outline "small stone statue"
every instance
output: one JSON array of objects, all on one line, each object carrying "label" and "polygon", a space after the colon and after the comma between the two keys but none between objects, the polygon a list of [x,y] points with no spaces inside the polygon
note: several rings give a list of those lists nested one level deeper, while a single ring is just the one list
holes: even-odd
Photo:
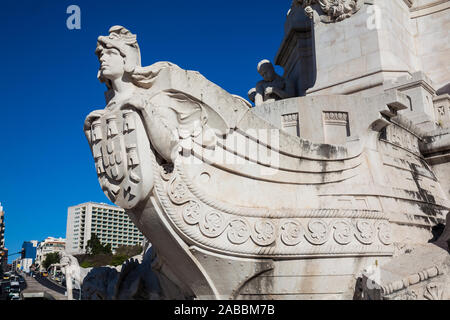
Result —
[{"label": "small stone statue", "polygon": [[249,90],[248,95],[249,99],[257,106],[265,102],[270,102],[287,98],[294,96],[294,89],[292,83],[286,79],[280,76],[276,73],[272,64],[269,60],[264,59],[258,63],[257,69],[259,74],[264,78],[257,83],[256,87]]},{"label": "small stone statue", "polygon": [[64,252],[59,254],[61,258],[60,263],[61,269],[66,279],[66,284],[68,300],[73,300],[72,290],[73,289],[72,282],[73,279],[80,289],[85,275],[84,272],[82,272],[77,260],[74,256],[67,254]]}]

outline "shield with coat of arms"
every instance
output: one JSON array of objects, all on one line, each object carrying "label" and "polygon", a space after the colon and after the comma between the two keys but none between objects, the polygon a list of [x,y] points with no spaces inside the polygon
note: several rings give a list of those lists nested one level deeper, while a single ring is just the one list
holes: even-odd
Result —
[{"label": "shield with coat of arms", "polygon": [[[146,173],[148,177],[151,172],[150,166],[141,162],[141,154],[145,154],[150,153],[150,147],[142,121],[137,113],[132,110],[108,110],[102,114],[99,118],[92,122],[90,133],[91,137],[90,141],[95,162],[96,170],[101,186],[105,193],[111,201],[124,208],[131,208],[134,206],[146,196],[151,187],[151,184],[147,184],[144,178]],[[138,134],[143,134],[144,139],[139,139]]]},{"label": "shield with coat of arms", "polygon": [[106,118],[106,126],[104,126],[106,139],[102,140],[101,146],[103,163],[106,174],[109,179],[114,182],[119,183],[123,180],[126,171],[125,162],[123,158],[124,142],[123,133],[118,131],[117,120],[117,116],[113,115]]}]

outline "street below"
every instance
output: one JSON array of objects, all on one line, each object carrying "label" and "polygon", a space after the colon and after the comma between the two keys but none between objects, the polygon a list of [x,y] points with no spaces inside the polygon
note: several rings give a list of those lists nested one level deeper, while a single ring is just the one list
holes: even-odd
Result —
[{"label": "street below", "polygon": [[[33,277],[28,275],[22,274],[25,282],[21,287],[21,295],[37,294],[41,293],[47,296],[49,295],[56,300],[67,300],[66,288],[63,286],[54,282],[49,279],[38,274]],[[1,285],[2,287],[0,298],[0,300],[8,300],[8,293],[4,291],[8,285],[8,281],[3,281]],[[74,300],[78,300],[80,296],[80,291],[77,289],[73,289],[73,296]]]}]

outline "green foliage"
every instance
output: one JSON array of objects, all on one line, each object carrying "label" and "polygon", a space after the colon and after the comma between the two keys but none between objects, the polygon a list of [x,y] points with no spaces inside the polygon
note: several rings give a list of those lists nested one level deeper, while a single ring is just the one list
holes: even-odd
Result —
[{"label": "green foliage", "polygon": [[81,267],[87,268],[90,267],[98,267],[102,266],[111,265],[111,261],[113,256],[110,254],[103,254],[91,255],[85,254],[83,255],[79,255],[75,256],[77,259]]},{"label": "green foliage", "polygon": [[111,245],[109,244],[103,245],[100,241],[100,240],[95,233],[91,233],[91,238],[92,239],[88,240],[86,249],[88,254],[92,255],[107,254],[112,254]]},{"label": "green foliage", "polygon": [[92,262],[88,261],[82,261],[84,262],[80,263],[80,267],[85,268],[89,268],[94,266]]},{"label": "green foliage", "polygon": [[111,265],[116,266],[121,265],[130,257],[128,257],[125,255],[117,255],[117,254],[113,256],[111,261]]},{"label": "green foliage", "polygon": [[[142,251],[142,246],[138,245],[132,246],[119,246],[116,250],[114,255],[111,254],[111,247],[109,244],[103,245],[98,241],[97,243],[98,238],[93,234],[90,240],[95,239],[91,242],[88,242],[88,254],[76,255],[76,257],[81,267],[86,268],[93,267],[97,267],[109,265],[117,266],[122,264],[128,259],[141,253]],[[100,246],[105,248],[107,249],[101,249]]]},{"label": "green foliage", "polygon": [[143,249],[142,246],[138,245],[130,246],[122,245],[117,247],[116,252],[115,254],[118,255],[126,256],[129,258],[137,255],[141,253]]},{"label": "green foliage", "polygon": [[46,253],[44,261],[42,263],[43,268],[46,269],[51,265],[60,262],[60,256],[58,252],[52,252],[47,254]]}]

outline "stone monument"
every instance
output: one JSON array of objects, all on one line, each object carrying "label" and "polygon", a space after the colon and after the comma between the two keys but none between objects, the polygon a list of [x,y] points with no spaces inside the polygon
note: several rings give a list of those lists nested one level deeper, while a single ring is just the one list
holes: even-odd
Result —
[{"label": "stone monument", "polygon": [[[293,2],[286,21],[286,34],[275,61],[285,68],[285,78],[294,85],[294,97],[262,101],[252,108],[241,98],[225,91],[196,72],[183,69],[169,62],[159,62],[142,68],[136,36],[124,27],[112,26],[108,36],[99,36],[96,52],[100,61],[99,79],[107,85],[106,108],[89,113],[83,127],[92,152],[100,184],[107,198],[124,209],[153,246],[152,271],[159,280],[158,294],[164,298],[213,299],[449,299],[449,180],[450,128],[437,125],[435,115],[447,113],[446,94],[437,95],[431,81],[443,87],[448,80],[434,67],[424,70],[409,67],[400,53],[394,57],[385,45],[392,30],[361,28],[361,20],[376,6],[394,22],[401,18],[399,28],[410,25],[409,18],[425,25],[449,21],[448,4],[437,1],[406,1],[298,0]],[[369,40],[383,32],[388,36],[372,47]],[[437,57],[421,56],[423,63]],[[445,54],[449,44],[444,43],[441,54]],[[438,38],[438,26],[431,29]],[[448,60],[443,59],[444,68],[449,68]],[[248,96],[257,96],[257,87]]]}]

